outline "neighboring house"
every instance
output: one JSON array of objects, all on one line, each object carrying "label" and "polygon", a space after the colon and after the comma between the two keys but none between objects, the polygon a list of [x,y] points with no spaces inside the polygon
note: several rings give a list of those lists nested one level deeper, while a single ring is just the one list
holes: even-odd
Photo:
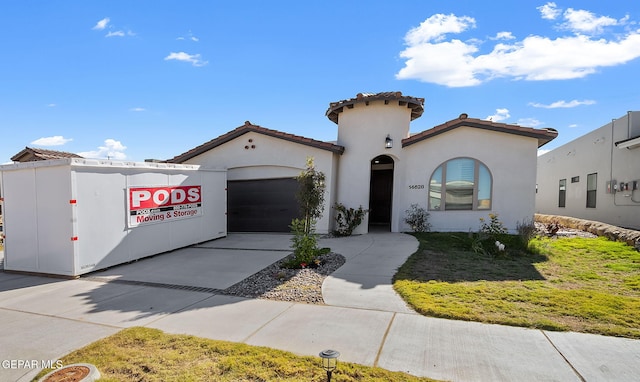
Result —
[{"label": "neighboring house", "polygon": [[76,154],[67,152],[51,150],[36,148],[24,147],[26,148],[14,155],[11,160],[15,162],[25,162],[47,160],[53,159],[74,158],[82,158],[81,156]]},{"label": "neighboring house", "polygon": [[532,219],[534,212],[537,149],[555,138],[558,133],[552,129],[536,129],[469,118],[465,113],[456,119],[414,135],[409,132],[411,121],[421,116],[424,110],[424,99],[402,95],[399,91],[373,94],[359,94],[354,98],[331,103],[325,115],[338,126],[337,143],[323,142],[257,126],[249,123],[169,160],[173,163],[195,164],[228,169],[228,231],[289,231],[288,225],[298,212],[295,196],[297,185],[294,178],[304,168],[307,156],[313,157],[317,169],[325,174],[327,191],[323,216],[317,224],[317,232],[326,233],[333,229],[333,204],[338,203],[355,208],[362,206],[370,211],[365,220],[355,233],[366,233],[371,226],[396,232],[410,230],[404,221],[408,207],[415,203],[430,211],[432,229],[438,231],[466,231],[479,229],[480,218],[487,218],[489,213],[497,213],[509,230],[515,230],[517,223]]},{"label": "neighboring house", "polygon": [[561,215],[602,222],[626,228],[640,229],[640,112],[635,111],[625,115],[568,143],[538,157],[538,171],[536,205],[536,211],[543,214]]}]

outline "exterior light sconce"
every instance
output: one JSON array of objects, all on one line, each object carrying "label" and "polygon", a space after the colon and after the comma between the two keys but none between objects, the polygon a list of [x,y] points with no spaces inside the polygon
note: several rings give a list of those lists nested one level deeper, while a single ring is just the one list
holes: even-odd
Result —
[{"label": "exterior light sconce", "polygon": [[322,368],[326,371],[327,375],[327,381],[330,382],[331,380],[332,373],[337,367],[337,359],[340,355],[339,351],[327,349],[319,353],[319,355],[322,359]]},{"label": "exterior light sconce", "polygon": [[391,135],[387,135],[385,139],[385,149],[391,149],[393,146],[393,139],[389,136]]}]

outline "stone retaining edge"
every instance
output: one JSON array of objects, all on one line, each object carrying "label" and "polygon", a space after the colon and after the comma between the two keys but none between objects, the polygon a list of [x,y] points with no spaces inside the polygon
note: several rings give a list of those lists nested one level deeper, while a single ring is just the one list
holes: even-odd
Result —
[{"label": "stone retaining edge", "polygon": [[565,216],[540,214],[537,213],[533,216],[535,221],[543,224],[547,224],[555,221],[556,222],[565,227],[582,230],[600,236],[604,236],[611,240],[623,242],[640,250],[640,231],[623,228],[600,222],[588,220]]}]

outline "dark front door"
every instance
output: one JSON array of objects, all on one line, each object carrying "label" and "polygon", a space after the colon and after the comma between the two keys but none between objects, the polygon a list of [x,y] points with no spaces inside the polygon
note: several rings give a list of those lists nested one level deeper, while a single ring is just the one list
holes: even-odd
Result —
[{"label": "dark front door", "polygon": [[372,162],[371,167],[370,193],[369,216],[369,223],[372,225],[390,225],[391,221],[393,180],[393,160],[387,156],[376,157]]},{"label": "dark front door", "polygon": [[227,220],[229,232],[290,232],[291,220],[299,216],[298,204],[295,197],[298,187],[298,182],[292,178],[274,179],[229,181],[227,187]]}]

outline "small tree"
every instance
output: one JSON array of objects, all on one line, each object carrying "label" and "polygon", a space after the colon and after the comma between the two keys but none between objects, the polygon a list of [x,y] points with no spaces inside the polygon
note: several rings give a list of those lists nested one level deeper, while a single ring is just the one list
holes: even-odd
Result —
[{"label": "small tree", "polygon": [[299,184],[299,189],[296,196],[300,206],[301,219],[292,219],[291,227],[294,237],[292,238],[294,254],[294,259],[286,265],[289,267],[298,268],[310,264],[317,256],[319,251],[315,234],[315,226],[316,222],[322,215],[324,207],[325,177],[323,173],[316,170],[314,164],[312,157],[308,157],[305,170],[296,178]]},{"label": "small tree", "polygon": [[317,171],[314,165],[313,157],[307,157],[306,168],[296,178],[299,184],[299,189],[296,196],[300,206],[301,215],[304,222],[304,233],[309,234],[315,230],[315,223],[322,215],[324,208],[325,178],[324,173]]}]

